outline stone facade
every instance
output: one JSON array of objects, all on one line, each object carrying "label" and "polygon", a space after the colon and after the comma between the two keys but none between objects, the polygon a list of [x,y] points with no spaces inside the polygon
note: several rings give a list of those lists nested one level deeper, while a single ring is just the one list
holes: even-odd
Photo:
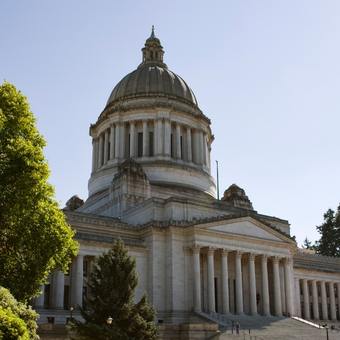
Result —
[{"label": "stone facade", "polygon": [[75,238],[80,242],[80,253],[71,262],[69,274],[55,273],[49,277],[50,284],[43,287],[43,294],[32,302],[40,315],[39,323],[65,324],[70,315],[70,307],[74,308],[73,317],[79,318],[76,308],[88,294],[85,279],[89,275],[93,258],[109,248],[114,238],[121,237],[137,261],[139,280],[135,298],[139,300],[145,290],[157,311],[157,323],[173,324],[172,332],[186,327],[174,325],[198,322],[195,311],[271,316],[296,315],[317,321],[339,320],[340,260],[321,256],[299,249],[290,234],[290,224],[285,220],[260,214],[255,209],[243,190],[233,183],[220,201],[215,198],[215,182],[210,173],[210,153],[213,140],[209,119],[199,109],[193,92],[181,78],[170,71],[163,62],[164,51],[153,30],[143,49],[143,62],[138,68],[117,84],[97,122],[89,129],[93,140],[92,171],[89,183],[89,196],[85,203],[78,197],[72,197],[64,210],[69,223],[77,232]]}]

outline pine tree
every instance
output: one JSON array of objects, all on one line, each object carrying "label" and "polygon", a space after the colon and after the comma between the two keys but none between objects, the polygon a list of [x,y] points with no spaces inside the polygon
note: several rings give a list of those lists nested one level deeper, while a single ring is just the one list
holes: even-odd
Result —
[{"label": "pine tree", "polygon": [[313,246],[311,241],[306,237],[304,240],[303,244],[301,245],[303,249],[314,249],[314,246]]},{"label": "pine tree", "polygon": [[321,235],[320,240],[316,241],[315,248],[317,253],[323,255],[327,256],[340,257],[340,204],[336,213],[330,208],[324,215],[324,223],[316,228]]},{"label": "pine tree", "polygon": [[[159,338],[158,328],[154,322],[156,315],[155,311],[151,305],[147,303],[147,296],[145,292],[141,299],[138,303],[133,302],[134,292],[138,282],[138,278],[136,270],[136,261],[129,254],[122,240],[119,237],[113,244],[110,250],[95,259],[92,271],[88,280],[89,298],[85,300],[86,308],[79,306],[81,316],[84,318],[85,322],[75,321],[70,328],[80,335],[81,339],[87,339],[108,340],[112,339],[119,340],[139,340],[146,339],[150,340]],[[113,322],[108,326],[107,321],[110,316]]]}]

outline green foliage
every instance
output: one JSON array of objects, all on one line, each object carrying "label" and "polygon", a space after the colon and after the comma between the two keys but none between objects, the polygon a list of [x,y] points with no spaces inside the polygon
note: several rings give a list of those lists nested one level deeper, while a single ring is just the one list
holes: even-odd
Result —
[{"label": "green foliage", "polygon": [[36,321],[38,315],[35,311],[31,309],[26,307],[23,303],[17,302],[7,289],[0,287],[0,340],[24,340],[28,339],[33,340],[37,340],[40,338],[36,333],[37,326]]},{"label": "green foliage", "polygon": [[314,248],[314,246],[313,246],[311,241],[306,237],[304,240],[303,244],[301,245],[303,249],[308,249],[313,250]]},{"label": "green foliage", "polygon": [[[110,250],[106,254],[105,252],[95,260],[88,282],[89,294],[90,298],[86,300],[86,310],[80,307],[80,312],[85,321],[84,323],[77,321],[70,327],[80,335],[82,339],[113,340],[123,340],[127,339],[132,340],[150,340],[159,338],[158,328],[154,322],[156,315],[155,311],[151,305],[147,303],[147,297],[146,292],[138,303],[133,302],[134,292],[138,282],[135,259],[130,256],[122,240],[118,239],[113,244]],[[110,316],[113,320],[109,327],[106,321]]]},{"label": "green foliage", "polygon": [[16,299],[20,301],[26,301],[40,294],[40,285],[45,282],[47,275],[54,269],[66,272],[71,256],[77,254],[77,244],[72,238],[74,234],[66,222],[64,215],[54,197],[54,188],[47,182],[50,172],[42,150],[46,143],[36,128],[36,120],[30,110],[28,100],[12,85],[6,82],[0,86],[0,228],[0,285],[9,289]]},{"label": "green foliage", "polygon": [[327,256],[340,257],[340,204],[336,213],[330,208],[324,215],[324,223],[316,228],[321,235],[320,240],[316,241],[315,248],[317,253],[323,255]]}]

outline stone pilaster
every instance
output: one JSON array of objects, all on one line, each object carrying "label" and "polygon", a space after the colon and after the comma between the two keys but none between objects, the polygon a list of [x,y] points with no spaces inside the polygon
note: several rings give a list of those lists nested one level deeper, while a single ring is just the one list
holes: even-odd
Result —
[{"label": "stone pilaster", "polygon": [[200,249],[203,248],[199,245],[195,245],[191,247],[193,254],[193,283],[194,287],[193,288],[194,301],[193,305],[194,311],[201,311],[201,288],[200,267]]}]

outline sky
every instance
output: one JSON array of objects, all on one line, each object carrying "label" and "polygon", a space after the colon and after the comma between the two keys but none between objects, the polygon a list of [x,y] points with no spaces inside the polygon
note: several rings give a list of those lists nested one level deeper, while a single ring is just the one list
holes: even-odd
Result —
[{"label": "sky", "polygon": [[340,202],[340,153],[340,0],[287,0],[283,1],[239,0],[202,1],[198,0],[164,1],[147,0],[113,1],[61,0],[55,1],[15,0],[0,2],[0,83],[6,80],[16,86],[27,97],[37,121],[37,127],[48,143],[44,151],[51,170],[50,182],[55,187],[57,200],[63,208],[70,197],[76,194],[85,200],[88,194],[87,185],[91,170],[92,141],[89,135],[90,124],[95,123],[116,84],[127,74],[136,69],[142,59],[141,49],[151,33],[152,24],[165,52],[164,59],[170,70],[182,77],[195,93],[200,108],[211,120],[211,126],[215,139],[212,145],[212,176],[216,178],[216,159],[219,165],[220,198],[233,182],[243,188],[258,213],[288,220],[300,246],[306,236],[313,242],[320,238],[315,226],[322,224],[324,213],[330,208],[336,210]]}]

